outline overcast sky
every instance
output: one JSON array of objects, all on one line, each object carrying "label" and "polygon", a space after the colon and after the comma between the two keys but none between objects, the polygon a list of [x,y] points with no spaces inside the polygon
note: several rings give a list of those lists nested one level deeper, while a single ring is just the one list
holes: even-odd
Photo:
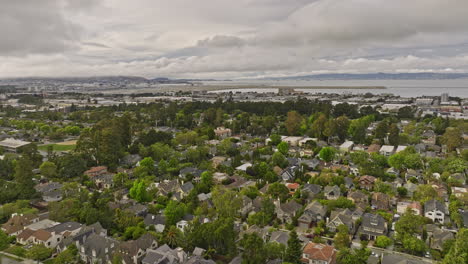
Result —
[{"label": "overcast sky", "polygon": [[0,0],[0,77],[51,76],[133,75],[147,77],[196,78],[234,78],[301,75],[321,73],[418,72],[425,71],[448,72],[468,72],[468,0]]}]

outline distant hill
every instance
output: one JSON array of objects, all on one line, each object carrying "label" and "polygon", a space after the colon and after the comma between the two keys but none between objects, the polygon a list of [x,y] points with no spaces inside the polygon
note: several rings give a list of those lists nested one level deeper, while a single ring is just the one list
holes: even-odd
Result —
[{"label": "distant hill", "polygon": [[143,82],[150,83],[173,84],[178,84],[198,82],[205,81],[214,81],[211,79],[172,79],[164,77],[149,79],[143,77],[133,76],[91,76],[89,77],[36,77],[8,78],[0,79],[0,82],[47,82],[70,83],[108,83]]},{"label": "distant hill", "polygon": [[319,74],[315,75],[293,76],[288,77],[268,78],[264,78],[271,80],[425,80],[448,79],[461,79],[468,78],[468,73],[432,73],[426,72],[428,73],[378,73],[356,74]]}]

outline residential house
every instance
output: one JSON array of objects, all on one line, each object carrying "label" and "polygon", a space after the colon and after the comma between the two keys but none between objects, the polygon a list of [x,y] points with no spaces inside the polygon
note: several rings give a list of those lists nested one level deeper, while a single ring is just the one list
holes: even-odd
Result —
[{"label": "residential house", "polygon": [[123,263],[128,264],[136,264],[141,263],[142,258],[146,255],[147,251],[153,249],[157,248],[157,242],[152,235],[148,233],[135,240],[123,242],[119,245],[118,251],[122,257]]},{"label": "residential house", "polygon": [[344,186],[347,187],[345,188],[349,190],[355,187],[353,179],[349,177],[344,177]]},{"label": "residential house", "polygon": [[36,191],[42,194],[42,199],[46,202],[53,202],[62,200],[62,195],[61,188],[64,186],[60,183],[54,182],[47,182],[49,183],[45,183],[39,184],[34,187]]},{"label": "residential house", "polygon": [[388,145],[384,145],[380,148],[379,152],[380,154],[388,157],[392,155],[394,152],[395,147],[393,146]]},{"label": "residential house", "polygon": [[361,189],[371,190],[374,186],[374,184],[376,180],[376,178],[372,176],[366,175],[359,177],[359,185]]},{"label": "residential house", "polygon": [[167,196],[170,194],[174,194],[175,193],[180,189],[180,185],[178,181],[176,180],[166,180],[164,181],[159,183],[156,187],[158,188],[159,192],[160,195]]},{"label": "residential house", "polygon": [[1,141],[0,142],[0,147],[2,147],[6,152],[17,153],[23,148],[31,144],[31,142],[23,141],[24,140],[19,140],[12,138],[7,138]]},{"label": "residential house", "polygon": [[452,193],[452,195],[455,195],[455,197],[460,198],[464,196],[468,193],[468,188],[466,187],[451,187]]},{"label": "residential house", "polygon": [[340,145],[339,150],[345,153],[347,153],[351,151],[354,145],[354,142],[352,141],[345,141],[344,143]]},{"label": "residential house", "polygon": [[243,195],[241,199],[242,201],[242,205],[240,209],[239,208],[239,213],[243,216],[247,216],[253,209],[253,200],[247,196]]},{"label": "residential house", "polygon": [[406,173],[405,174],[405,180],[408,181],[412,178],[414,178],[419,182],[423,179],[423,175],[422,175],[421,171],[419,171],[411,169],[407,169]]},{"label": "residential house", "polygon": [[215,135],[220,139],[224,139],[230,137],[231,137],[232,133],[231,129],[223,127],[217,127],[214,131]]},{"label": "residential house", "polygon": [[432,236],[430,239],[430,246],[433,250],[434,249],[442,251],[444,243],[448,240],[452,240],[456,238],[455,237],[453,233],[447,230],[443,230],[439,228],[437,228],[433,231]]},{"label": "residential house", "polygon": [[310,228],[315,225],[319,222],[323,220],[325,220],[325,218],[327,211],[326,207],[318,202],[319,201],[314,201],[305,207],[303,214],[299,217],[298,222],[298,224],[299,228],[306,229]]},{"label": "residential house", "polygon": [[352,201],[356,204],[368,204],[368,195],[360,191],[350,191],[349,193],[348,191],[347,199],[348,199]]},{"label": "residential house", "polygon": [[165,244],[158,248],[154,250],[151,249],[147,251],[146,255],[143,259],[141,263],[144,264],[175,264],[184,263],[187,259],[187,255],[182,248],[171,249],[168,245]]},{"label": "residential house", "polygon": [[102,173],[104,174],[97,175],[92,178],[93,181],[98,189],[102,190],[105,189],[109,189],[113,187],[114,185],[114,174],[110,173]]},{"label": "residential house", "polygon": [[301,190],[301,194],[307,194],[307,196],[309,199],[313,199],[315,196],[321,192],[322,188],[321,186],[316,184],[311,184],[308,183],[304,184]]},{"label": "residential house", "polygon": [[341,189],[336,185],[334,186],[326,186],[324,189],[324,193],[325,197],[329,200],[337,200],[341,195]]},{"label": "residential house", "polygon": [[367,239],[371,240],[375,240],[378,236],[385,235],[386,235],[388,230],[387,225],[387,223],[383,217],[379,215],[375,214],[365,213],[362,218],[361,226],[358,231],[361,236],[365,236]]},{"label": "residential house", "polygon": [[383,210],[388,211],[390,208],[390,196],[384,193],[378,192],[373,192],[371,198],[371,204],[373,208],[379,210]]},{"label": "residential house", "polygon": [[92,264],[96,263],[101,264],[109,263],[112,259],[113,254],[119,246],[120,242],[112,238],[105,236],[101,236],[97,234],[93,233],[82,243],[78,247],[78,251],[80,258],[83,262]]},{"label": "residential house", "polygon": [[290,194],[294,194],[299,188],[301,186],[297,183],[286,183],[285,185],[288,189],[290,193]]},{"label": "residential house", "polygon": [[428,201],[427,201],[424,206],[424,216],[436,222],[440,223],[444,223],[445,219],[445,215],[449,213],[448,212],[446,205],[438,200],[433,199]]},{"label": "residential house", "polygon": [[304,247],[301,262],[305,264],[335,264],[337,256],[337,250],[332,246],[316,243],[310,242]]},{"label": "residential house", "polygon": [[290,223],[297,213],[302,207],[301,205],[294,201],[289,201],[285,203],[280,203],[280,201],[276,199],[275,204],[275,211],[277,215],[278,219],[285,223]]},{"label": "residential house", "polygon": [[355,232],[355,227],[356,229],[355,223],[360,217],[362,215],[362,211],[359,209],[355,210],[354,212],[348,209],[338,209],[331,212],[329,220],[326,225],[328,229],[332,232],[337,232],[337,230],[338,226],[342,225],[346,225],[348,228],[350,234],[354,234]]},{"label": "residential house", "polygon": [[381,145],[377,144],[372,144],[367,148],[367,152],[370,153],[378,153],[381,148]]},{"label": "residential house", "polygon": [[105,166],[96,166],[98,167],[93,167],[88,170],[84,172],[85,175],[91,178],[101,175],[106,174],[107,172],[107,167]]},{"label": "residential house", "polygon": [[11,236],[15,236],[17,235],[28,226],[33,223],[35,223],[39,221],[39,217],[37,215],[33,214],[25,214],[27,215],[19,214],[13,214],[9,220],[5,223],[3,224],[1,228],[7,235]]},{"label": "residential house", "polygon": [[422,207],[420,203],[416,201],[411,202],[407,201],[401,201],[397,203],[397,213],[401,215],[405,213],[409,210],[414,214],[417,215],[422,215]]},{"label": "residential house", "polygon": [[289,239],[289,232],[280,230],[276,231],[273,231],[270,236],[269,242],[274,242],[280,244],[284,244],[282,245],[287,246],[287,242]]},{"label": "residential house", "polygon": [[165,222],[165,217],[163,214],[155,215],[151,214],[147,214],[145,218],[144,217],[144,222],[145,226],[149,227],[153,226],[156,232],[162,233],[164,231],[166,220]]},{"label": "residential house", "polygon": [[408,256],[397,254],[399,255],[392,253],[385,253],[383,255],[380,263],[383,264],[427,264],[427,262],[413,257],[409,258]]},{"label": "residential house", "polygon": [[283,181],[285,182],[292,181],[295,177],[295,173],[299,168],[296,166],[289,166],[280,173],[280,175]]},{"label": "residential house", "polygon": [[417,186],[419,185],[409,182],[408,182],[403,185],[403,186],[407,191],[407,196],[409,197],[413,197],[414,193],[417,189]]}]

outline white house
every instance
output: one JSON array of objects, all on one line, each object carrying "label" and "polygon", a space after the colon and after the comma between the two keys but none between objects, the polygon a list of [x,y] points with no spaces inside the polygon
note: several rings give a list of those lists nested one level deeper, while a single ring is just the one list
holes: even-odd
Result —
[{"label": "white house", "polygon": [[445,204],[437,200],[433,199],[426,202],[424,206],[424,216],[436,222],[440,223],[444,223],[446,213],[447,214],[448,214],[446,205]]},{"label": "white house", "polygon": [[340,144],[339,150],[343,152],[347,152],[351,151],[353,146],[354,146],[354,142],[352,141],[345,141],[341,146]]},{"label": "white house", "polygon": [[394,151],[395,147],[393,146],[388,145],[384,145],[380,148],[379,152],[381,155],[388,156],[392,155]]}]

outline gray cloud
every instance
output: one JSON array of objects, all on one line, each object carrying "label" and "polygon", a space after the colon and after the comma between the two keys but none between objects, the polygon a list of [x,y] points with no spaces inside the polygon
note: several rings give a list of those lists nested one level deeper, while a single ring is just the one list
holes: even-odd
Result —
[{"label": "gray cloud", "polygon": [[76,26],[67,21],[61,12],[60,2],[55,0],[29,1],[21,0],[15,1],[2,1],[0,11],[0,34],[3,38],[0,42],[0,55],[22,55],[30,53],[49,53],[63,51],[73,45],[73,42],[76,38]]},{"label": "gray cloud", "polygon": [[249,76],[276,76],[331,72],[468,71],[468,0],[348,0],[344,1],[330,0],[204,0],[200,1],[180,0],[140,0],[136,2],[127,0],[47,0],[35,1],[19,0],[11,1],[3,0],[0,12],[0,35],[5,36],[0,43],[0,76],[36,75],[53,75],[126,74],[147,76],[236,78]]}]

